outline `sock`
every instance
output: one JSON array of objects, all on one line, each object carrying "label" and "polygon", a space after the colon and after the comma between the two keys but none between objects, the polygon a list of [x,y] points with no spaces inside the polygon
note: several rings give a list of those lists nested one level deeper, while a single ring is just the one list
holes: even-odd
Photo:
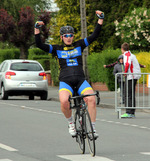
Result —
[{"label": "sock", "polygon": [[95,122],[92,122],[92,125],[94,131],[95,129]]},{"label": "sock", "polygon": [[69,118],[67,118],[69,124],[73,123],[73,119],[72,116]]}]

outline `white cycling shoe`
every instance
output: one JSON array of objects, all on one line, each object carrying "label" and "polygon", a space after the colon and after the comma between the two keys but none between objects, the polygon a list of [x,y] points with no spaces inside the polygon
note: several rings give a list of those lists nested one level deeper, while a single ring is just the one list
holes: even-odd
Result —
[{"label": "white cycling shoe", "polygon": [[72,137],[76,136],[76,132],[75,125],[74,123],[70,123],[68,129],[69,127],[69,132]]},{"label": "white cycling shoe", "polygon": [[94,134],[94,138],[97,139],[99,136],[97,132],[95,131],[97,130],[93,130]]}]

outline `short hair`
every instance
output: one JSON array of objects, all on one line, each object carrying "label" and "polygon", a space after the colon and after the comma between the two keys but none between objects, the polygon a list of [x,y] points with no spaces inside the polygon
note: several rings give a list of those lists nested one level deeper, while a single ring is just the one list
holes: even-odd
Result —
[{"label": "short hair", "polygon": [[129,51],[129,44],[125,42],[125,43],[122,44],[121,47],[124,51]]}]

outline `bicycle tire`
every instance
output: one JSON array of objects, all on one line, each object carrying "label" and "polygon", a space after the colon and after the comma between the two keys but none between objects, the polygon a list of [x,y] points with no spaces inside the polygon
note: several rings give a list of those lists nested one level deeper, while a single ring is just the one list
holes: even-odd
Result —
[{"label": "bicycle tire", "polygon": [[82,123],[82,119],[78,112],[79,111],[76,111],[75,116],[75,125],[77,134],[76,137],[76,142],[78,143],[80,151],[81,151],[81,154],[84,154],[85,152],[85,136],[83,135],[85,135],[83,130]]},{"label": "bicycle tire", "polygon": [[85,116],[84,121],[85,119],[86,133],[86,137],[89,149],[90,152],[93,157],[95,156],[96,152],[95,140],[94,135],[93,129],[89,113],[87,109],[85,109]]}]

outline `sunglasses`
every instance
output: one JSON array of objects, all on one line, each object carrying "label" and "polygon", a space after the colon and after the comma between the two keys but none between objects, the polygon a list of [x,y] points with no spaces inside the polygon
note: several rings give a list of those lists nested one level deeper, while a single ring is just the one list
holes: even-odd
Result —
[{"label": "sunglasses", "polygon": [[71,34],[64,34],[63,37],[68,38],[69,37],[73,37],[75,35]]}]

